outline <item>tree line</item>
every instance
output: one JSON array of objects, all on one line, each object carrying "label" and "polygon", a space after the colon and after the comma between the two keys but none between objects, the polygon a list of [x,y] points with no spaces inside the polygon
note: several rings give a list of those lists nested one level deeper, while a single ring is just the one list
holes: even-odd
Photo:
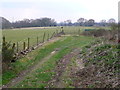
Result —
[{"label": "tree line", "polygon": [[99,22],[95,22],[95,20],[93,19],[89,19],[89,20],[82,18],[80,18],[75,22],[73,24],[71,20],[68,20],[58,23],[53,19],[45,17],[46,18],[34,19],[26,19],[13,22],[8,21],[8,20],[3,17],[0,17],[0,24],[2,24],[2,29],[16,28],[29,27],[41,27],[56,26],[109,26],[111,24],[116,23],[115,19],[113,18],[109,19],[108,21],[104,20],[104,19]]}]

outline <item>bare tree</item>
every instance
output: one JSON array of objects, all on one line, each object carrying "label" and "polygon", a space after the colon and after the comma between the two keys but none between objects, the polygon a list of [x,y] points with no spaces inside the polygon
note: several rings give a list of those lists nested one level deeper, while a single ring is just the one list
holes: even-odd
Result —
[{"label": "bare tree", "polygon": [[85,21],[85,19],[84,18],[80,18],[76,21],[78,22],[81,27]]},{"label": "bare tree", "polygon": [[105,26],[107,22],[105,21],[107,20],[103,19],[100,21],[100,25]]},{"label": "bare tree", "polygon": [[73,25],[72,24],[72,21],[70,20],[66,20],[66,24],[69,26]]},{"label": "bare tree", "polygon": [[87,23],[87,26],[93,26],[95,22],[95,20],[93,19],[89,19]]},{"label": "bare tree", "polygon": [[112,24],[110,23],[115,23],[116,22],[114,18],[112,18],[108,20],[108,23]]}]

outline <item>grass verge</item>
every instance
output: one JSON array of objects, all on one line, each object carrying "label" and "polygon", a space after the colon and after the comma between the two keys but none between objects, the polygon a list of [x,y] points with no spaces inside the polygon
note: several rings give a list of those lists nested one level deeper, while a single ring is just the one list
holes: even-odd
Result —
[{"label": "grass verge", "polygon": [[19,83],[15,86],[13,87],[18,88],[43,88],[47,86],[47,82],[52,79],[52,78],[55,74],[55,72],[53,72],[54,69],[57,64],[56,62],[60,60],[62,57],[68,53],[73,49],[79,47],[81,47],[87,44],[94,39],[90,37],[79,36],[81,37],[64,37],[64,39],[62,39],[59,41],[57,41],[58,45],[57,45],[60,49],[60,51],[53,56],[39,68],[35,70],[32,74],[28,74],[27,76],[23,81]]}]

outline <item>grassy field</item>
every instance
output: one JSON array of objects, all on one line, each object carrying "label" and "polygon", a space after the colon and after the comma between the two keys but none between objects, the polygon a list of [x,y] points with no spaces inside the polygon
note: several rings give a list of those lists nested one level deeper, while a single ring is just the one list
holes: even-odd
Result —
[{"label": "grassy field", "polygon": [[[52,36],[53,33],[58,31],[59,33],[61,29],[60,27],[45,27],[47,28],[43,27],[38,27],[40,28],[36,27],[36,28],[34,27],[32,28],[28,28],[12,29],[4,30],[2,31],[3,35],[4,36],[6,37],[6,41],[11,41],[9,42],[16,43],[16,45],[18,41],[19,50],[23,49],[23,42],[26,42],[26,46],[27,46],[28,38],[30,38],[30,47],[32,47],[32,46],[37,44],[37,38],[38,36],[38,41],[41,42],[42,42],[44,33],[45,33],[45,40],[47,40],[47,38]],[[88,27],[72,26],[67,26],[62,29],[64,30],[66,34],[78,34],[85,29],[97,29],[100,27]],[[101,28],[103,28],[102,26]],[[48,35],[49,33],[49,37]]]},{"label": "grassy field", "polygon": [[23,43],[24,42],[28,43],[27,42],[28,38],[30,38],[30,46],[36,45],[37,43],[37,38],[38,36],[38,41],[41,42],[42,42],[43,38],[44,32],[46,33],[45,40],[48,38],[48,32],[49,34],[49,38],[53,33],[54,32],[56,31],[56,28],[44,29],[45,28],[41,29],[33,29],[29,28],[31,29],[20,29],[8,30],[4,30],[3,32],[3,36],[7,37],[6,38],[6,41],[11,41],[13,43],[17,43],[18,42],[20,48],[18,49],[22,49]]},{"label": "grassy field", "polygon": [[[3,36],[5,36],[7,41],[16,42],[18,42],[22,41],[27,40],[28,37],[32,39],[31,42],[36,41],[36,37],[38,36],[40,41],[41,40],[42,40],[41,36],[42,37],[45,31],[47,35],[49,33],[51,37],[51,35],[54,31],[55,33],[57,29],[59,31],[62,29],[60,27],[56,27],[52,28],[48,27],[49,28],[28,28],[14,29],[3,30],[2,32]],[[83,31],[85,29],[97,29],[102,28],[106,29],[109,27],[87,27],[73,26],[67,26],[62,30],[64,30],[66,34],[75,34],[73,33],[77,34],[76,33],[78,34],[78,30]]]},{"label": "grassy field", "polygon": [[[61,49],[53,56],[48,59],[41,67],[37,68],[34,72],[35,73],[39,71],[44,72],[49,69],[50,72],[45,73],[44,75],[41,75],[39,72],[37,76],[32,73],[33,74],[28,74],[28,76],[22,81],[13,87],[16,87],[43,87],[47,85],[47,83],[39,83],[37,82],[39,82],[38,80],[45,82],[49,81],[54,73],[51,72],[55,67],[56,66],[56,62],[62,58],[62,57],[68,53],[73,49],[76,48],[80,48],[88,44],[96,38],[84,36],[75,36],[73,35],[79,34],[79,29],[81,33],[84,29],[99,29],[99,27],[76,27],[72,26],[70,27],[66,26],[65,28],[64,26],[64,30],[66,34],[72,34],[72,36],[59,37],[60,39],[60,40],[50,43],[49,41],[48,44],[39,48],[36,50],[30,53],[26,56],[25,57],[18,60],[17,61],[17,62],[11,64],[11,66],[12,70],[8,70],[7,72],[3,73],[3,84],[6,84],[10,82],[12,78],[16,77],[21,71],[29,69],[29,67],[34,65],[43,60],[43,58],[47,57],[53,51],[57,48]],[[37,35],[39,37],[39,41],[42,41],[42,38],[45,31],[46,35],[46,40],[48,32],[50,37],[53,33],[54,31],[55,33],[57,29],[59,31],[62,29],[59,27],[55,27],[53,28],[29,28],[19,29],[7,30],[3,30],[3,36],[5,36],[7,41],[16,42],[14,43],[18,42],[22,44],[18,44],[22,47],[23,42],[26,41],[27,43],[27,39],[29,36],[30,40],[30,44],[31,46],[35,44],[36,44],[37,40],[36,39]],[[33,80],[34,78],[38,78],[37,80]],[[30,85],[30,86],[28,84],[29,81]],[[37,85],[34,83],[38,83]],[[39,76],[41,77],[38,77]],[[44,76],[46,77],[43,77]]]},{"label": "grassy field", "polygon": [[[93,40],[95,40],[91,37],[83,37],[85,36],[74,37],[68,36],[70,37],[61,37],[61,39],[53,43],[49,44],[44,47],[43,47],[40,49],[38,49],[33,52],[32,52],[25,57],[12,64],[11,64],[14,70],[7,71],[7,72],[3,74],[3,84],[5,84],[9,82],[14,76],[15,78],[17,74],[23,70],[27,69],[32,65],[34,65],[38,63],[39,62],[41,62],[44,57],[46,57],[53,51],[57,48],[61,49],[55,54],[55,55],[51,57],[44,63],[43,64],[43,65],[35,70],[34,73],[28,74],[26,78],[22,81],[13,87],[21,87],[21,85],[26,88],[26,87],[43,87],[47,85],[47,83],[38,83],[39,81],[44,82],[45,80],[45,82],[49,81],[52,77],[52,75],[55,73],[51,71],[54,70],[55,66],[56,66],[56,62],[60,60],[62,57],[68,53],[73,49],[79,47],[79,48],[82,47],[87,44]],[[37,72],[41,72],[46,72],[44,71],[50,71],[42,74]],[[31,82],[30,86],[28,84],[28,80],[30,84]],[[39,78],[34,80],[33,80],[34,78]],[[36,75],[37,74],[39,75]]]}]

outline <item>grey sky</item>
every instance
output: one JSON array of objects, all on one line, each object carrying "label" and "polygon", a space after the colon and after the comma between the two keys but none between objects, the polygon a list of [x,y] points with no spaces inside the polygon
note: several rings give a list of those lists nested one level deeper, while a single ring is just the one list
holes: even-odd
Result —
[{"label": "grey sky", "polygon": [[2,16],[6,18],[11,21],[21,20],[26,18],[31,19],[33,19],[45,17],[49,17],[54,19],[58,22],[65,21],[63,20],[71,19],[73,23],[74,22],[78,20],[77,19],[82,17],[88,19],[95,19],[95,21],[100,21],[101,19],[105,19],[107,20],[111,18],[116,18],[114,19],[118,20],[118,1],[120,0],[1,0],[1,7],[0,16]]}]

